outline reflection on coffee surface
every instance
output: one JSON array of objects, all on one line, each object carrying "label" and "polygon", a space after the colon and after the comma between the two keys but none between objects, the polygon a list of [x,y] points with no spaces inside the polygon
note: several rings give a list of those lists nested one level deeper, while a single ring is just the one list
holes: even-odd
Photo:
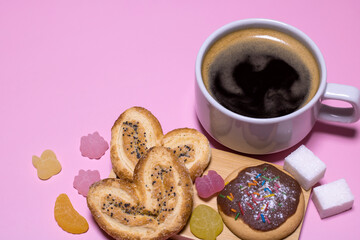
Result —
[{"label": "reflection on coffee surface", "polygon": [[236,113],[250,117],[261,118],[268,118],[282,116],[291,113],[304,105],[314,96],[319,84],[319,72],[316,61],[308,49],[295,39],[283,33],[267,29],[246,29],[229,34],[217,41],[208,51],[203,60],[202,73],[203,79],[206,86],[211,95],[221,104],[228,109]]}]

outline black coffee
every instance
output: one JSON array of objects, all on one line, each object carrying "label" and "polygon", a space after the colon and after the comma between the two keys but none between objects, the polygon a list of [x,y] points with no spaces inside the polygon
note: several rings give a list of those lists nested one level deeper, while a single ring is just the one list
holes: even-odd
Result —
[{"label": "black coffee", "polygon": [[312,98],[318,86],[318,71],[314,71],[314,65],[317,70],[315,61],[310,52],[302,45],[294,39],[287,35],[272,30],[260,29],[250,29],[237,32],[236,38],[230,36],[230,40],[224,38],[218,41],[214,53],[214,49],[210,49],[204,60],[203,69],[203,78],[208,90],[217,101],[229,110],[242,115],[258,118],[269,118],[281,116],[288,114],[298,109]]}]

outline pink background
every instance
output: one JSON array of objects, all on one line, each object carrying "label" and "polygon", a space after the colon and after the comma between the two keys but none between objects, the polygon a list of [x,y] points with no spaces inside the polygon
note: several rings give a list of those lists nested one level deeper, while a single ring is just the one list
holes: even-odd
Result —
[{"label": "pink background", "polygon": [[[298,27],[312,38],[322,51],[327,65],[329,82],[348,84],[360,88],[360,2],[356,0],[331,1],[327,0],[261,0],[195,1],[93,1],[89,0],[35,1],[0,0],[0,96],[1,128],[0,140],[2,163],[1,169],[0,230],[2,239],[107,239],[106,235],[96,226],[87,208],[85,199],[72,186],[74,177],[80,169],[99,170],[102,178],[108,177],[110,166],[109,150],[100,160],[90,160],[81,156],[79,149],[81,136],[97,131],[109,142],[111,125],[125,109],[137,105],[149,109],[160,121],[165,133],[175,128],[190,127],[204,132],[197,119],[194,109],[194,65],[197,52],[205,38],[217,28],[234,20],[256,17],[276,19]],[[327,164],[327,171],[321,185],[345,177],[356,199],[352,209],[336,216],[321,220],[313,203],[309,202],[300,239],[352,239],[360,235],[358,198],[360,194],[359,182],[360,122],[352,124],[317,123],[311,134],[302,142]],[[89,221],[90,229],[86,234],[72,235],[60,229],[54,219],[53,212],[55,200],[60,193],[67,193],[75,208]],[[31,161],[33,155],[40,156],[45,149],[51,149],[55,152],[63,167],[61,173],[46,181],[39,180]],[[294,148],[281,153],[256,157],[280,164]],[[225,149],[209,137],[213,147]]]}]

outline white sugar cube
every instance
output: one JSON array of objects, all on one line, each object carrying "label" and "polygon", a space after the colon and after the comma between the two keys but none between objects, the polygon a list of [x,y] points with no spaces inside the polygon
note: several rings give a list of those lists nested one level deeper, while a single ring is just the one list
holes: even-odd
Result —
[{"label": "white sugar cube", "polygon": [[352,193],[345,180],[346,179],[342,179],[323,185],[313,188],[313,194],[312,199],[318,211],[321,218],[328,217],[334,215],[352,208],[353,203],[354,201],[354,197]]},{"label": "white sugar cube", "polygon": [[299,183],[305,190],[309,190],[313,186],[324,176],[326,169],[326,165],[311,151],[305,146],[301,144],[301,146],[285,158],[284,165],[284,169],[290,173]]}]

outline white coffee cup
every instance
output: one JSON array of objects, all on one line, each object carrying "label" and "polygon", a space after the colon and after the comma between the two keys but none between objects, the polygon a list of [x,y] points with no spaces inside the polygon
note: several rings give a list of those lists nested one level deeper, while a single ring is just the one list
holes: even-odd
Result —
[{"label": "white coffee cup", "polygon": [[[278,152],[291,147],[300,142],[312,129],[317,120],[324,121],[348,123],[355,122],[360,119],[360,92],[357,88],[345,85],[326,82],[326,69],[323,57],[319,49],[311,39],[297,28],[281,22],[265,19],[246,19],[233,22],[226,25],[217,30],[208,37],[201,47],[198,53],[195,66],[196,82],[195,94],[196,96],[196,110],[199,121],[207,132],[220,143],[229,148],[243,153],[254,154],[266,154]],[[201,69],[204,56],[209,48],[220,38],[234,31],[253,27],[258,28],[270,28],[287,34],[293,37],[299,41],[310,50],[317,62],[320,74],[320,83],[317,91],[314,96],[306,105],[291,113],[283,116],[270,118],[256,118],[244,116],[233,112],[229,110],[216,101],[208,91],[203,81]],[[349,103],[352,107],[335,107],[327,105],[321,102],[328,99],[343,101]]]}]

